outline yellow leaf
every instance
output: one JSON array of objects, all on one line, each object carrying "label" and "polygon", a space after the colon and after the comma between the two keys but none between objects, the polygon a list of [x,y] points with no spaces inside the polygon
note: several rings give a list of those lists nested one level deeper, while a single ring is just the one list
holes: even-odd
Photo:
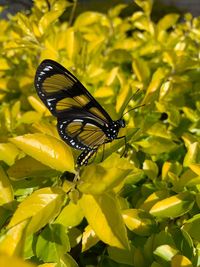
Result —
[{"label": "yellow leaf", "polygon": [[193,265],[191,261],[186,257],[182,255],[176,255],[172,258],[171,263],[171,267],[193,267]]},{"label": "yellow leaf", "polygon": [[99,240],[99,239],[94,231],[89,224],[84,230],[82,238],[82,252],[86,251],[87,250],[96,244]]},{"label": "yellow leaf", "polygon": [[14,200],[13,192],[12,187],[8,178],[2,167],[0,165],[0,205],[2,205],[10,202]]},{"label": "yellow leaf", "polygon": [[[32,264],[33,263],[23,261],[23,259],[16,257],[10,257],[6,255],[1,254],[0,257],[0,266],[3,267],[7,267],[11,266],[16,267],[34,267],[34,266],[36,267],[36,265]],[[47,266],[50,267],[54,267],[55,265],[53,266]]]},{"label": "yellow leaf", "polygon": [[[9,229],[5,235],[6,236],[3,236],[0,242],[0,253],[4,253],[10,256],[14,255],[17,256],[21,256],[23,252],[25,237],[25,233],[27,225],[29,221],[29,219],[23,221]],[[3,266],[1,265],[0,265],[1,267]]]},{"label": "yellow leaf", "polygon": [[194,203],[194,200],[192,195],[188,192],[183,192],[178,194],[159,201],[151,208],[150,213],[155,216],[157,216],[163,218],[167,218],[171,217],[173,218],[178,217],[188,212],[192,207]]},{"label": "yellow leaf", "polygon": [[27,228],[27,233],[32,234],[39,230],[56,217],[60,211],[65,195],[61,189],[57,188],[43,188],[36,191],[31,195],[27,197],[24,201],[20,203],[11,220],[8,226],[10,228],[29,218],[31,218]]},{"label": "yellow leaf", "polygon": [[45,264],[41,264],[36,267],[56,267],[57,265],[57,263],[43,263]]},{"label": "yellow leaf", "polygon": [[199,176],[200,176],[200,164],[191,164],[190,163],[189,168]]},{"label": "yellow leaf", "polygon": [[65,31],[65,36],[66,34],[67,41],[65,45],[66,50],[68,57],[71,60],[72,59],[76,49],[77,45],[75,36],[75,32],[73,28],[71,27],[69,28]]},{"label": "yellow leaf", "polygon": [[129,248],[128,240],[127,235],[126,229],[121,215],[119,206],[118,201],[116,197],[110,194],[103,194],[99,196],[95,196],[83,194],[82,198],[80,199],[80,203],[83,210],[85,216],[89,224],[96,234],[100,239],[107,244],[120,248]]},{"label": "yellow leaf", "polygon": [[6,70],[10,69],[10,66],[8,64],[6,59],[2,58],[0,58],[0,71],[5,70]]},{"label": "yellow leaf", "polygon": [[17,147],[13,144],[9,143],[1,143],[0,146],[0,160],[3,160],[6,164],[10,166],[14,164],[16,158],[20,153],[20,152]]},{"label": "yellow leaf", "polygon": [[49,115],[51,114],[49,110],[44,106],[40,100],[33,96],[29,96],[28,99],[29,102],[34,109],[38,112],[45,115]]},{"label": "yellow leaf", "polygon": [[74,162],[71,150],[65,143],[51,136],[46,135],[44,134],[36,133],[34,134],[28,134],[10,139],[12,143],[13,143],[27,154],[44,164],[52,168],[62,172],[67,171],[71,172],[75,172],[74,169]]},{"label": "yellow leaf", "polygon": [[66,227],[73,227],[77,225],[81,222],[83,218],[83,214],[78,201],[77,205],[72,202],[71,201],[68,205],[63,208],[61,212],[57,218],[55,222],[64,225]]}]

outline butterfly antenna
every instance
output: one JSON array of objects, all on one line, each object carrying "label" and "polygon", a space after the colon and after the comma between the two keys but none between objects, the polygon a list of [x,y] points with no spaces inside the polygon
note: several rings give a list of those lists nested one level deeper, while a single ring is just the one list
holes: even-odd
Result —
[{"label": "butterfly antenna", "polygon": [[125,114],[129,113],[131,111],[144,106],[146,105],[144,104],[140,105],[139,105],[133,108],[131,108],[131,109],[124,113],[122,113],[124,114],[120,117],[123,118]]},{"label": "butterfly antenna", "polygon": [[[133,98],[134,100],[134,98],[140,90],[141,89],[137,89],[136,91],[130,98],[126,104],[123,110],[123,112],[124,112],[129,103],[132,99]],[[122,114],[122,116],[123,116],[123,115]]]}]

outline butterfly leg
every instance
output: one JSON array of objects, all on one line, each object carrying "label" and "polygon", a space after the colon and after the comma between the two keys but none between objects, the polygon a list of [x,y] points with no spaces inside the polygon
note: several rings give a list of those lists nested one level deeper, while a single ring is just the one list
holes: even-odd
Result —
[{"label": "butterfly leg", "polygon": [[88,161],[95,152],[96,154],[96,152],[98,148],[88,148],[88,149],[86,148],[79,156],[77,159],[77,165],[80,166],[87,165],[88,163]]}]

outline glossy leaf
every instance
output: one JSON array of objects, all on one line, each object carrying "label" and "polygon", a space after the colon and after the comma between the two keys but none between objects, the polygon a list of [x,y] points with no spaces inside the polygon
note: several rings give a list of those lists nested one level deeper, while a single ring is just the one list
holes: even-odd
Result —
[{"label": "glossy leaf", "polygon": [[26,232],[27,226],[29,222],[29,219],[23,220],[25,221],[20,222],[11,228],[5,233],[0,242],[0,253],[6,254],[10,256],[18,256],[18,257],[23,255],[24,244],[25,242]]},{"label": "glossy leaf", "polygon": [[59,140],[50,136],[42,134],[37,133],[35,134],[27,134],[23,136],[19,136],[11,139],[11,142],[15,144],[16,146],[22,150],[28,155],[32,157],[46,165],[54,169],[61,171],[67,171],[74,172],[74,163],[70,148],[62,142]]},{"label": "glossy leaf", "polygon": [[37,231],[43,227],[53,219],[57,216],[60,211],[64,198],[64,193],[61,189],[57,188],[44,188],[36,191],[22,202],[20,204],[14,214],[8,226],[10,228],[25,220],[30,219],[27,229],[27,233],[31,234]]},{"label": "glossy leaf", "polygon": [[168,217],[174,218],[178,217],[186,213],[190,210],[194,204],[194,199],[192,195],[188,192],[182,192],[182,193],[172,196],[157,202],[151,209],[150,212],[152,215],[157,216],[161,218],[170,218]]},{"label": "glossy leaf", "polygon": [[[129,246],[126,231],[120,212],[116,197],[111,194],[105,194],[97,196],[88,195],[84,194],[81,199],[80,202],[82,208],[85,216],[88,222],[91,227],[95,232],[100,239],[111,246],[114,246],[120,248],[128,248]],[[112,215],[110,212],[112,209]]]}]

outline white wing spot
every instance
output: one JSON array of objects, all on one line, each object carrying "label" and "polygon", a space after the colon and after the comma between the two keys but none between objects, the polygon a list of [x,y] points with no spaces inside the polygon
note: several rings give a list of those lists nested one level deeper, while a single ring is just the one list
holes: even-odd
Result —
[{"label": "white wing spot", "polygon": [[73,122],[83,122],[83,120],[81,119],[77,119],[73,120]]},{"label": "white wing spot", "polygon": [[44,69],[44,71],[48,71],[53,68],[50,66],[46,66]]}]

